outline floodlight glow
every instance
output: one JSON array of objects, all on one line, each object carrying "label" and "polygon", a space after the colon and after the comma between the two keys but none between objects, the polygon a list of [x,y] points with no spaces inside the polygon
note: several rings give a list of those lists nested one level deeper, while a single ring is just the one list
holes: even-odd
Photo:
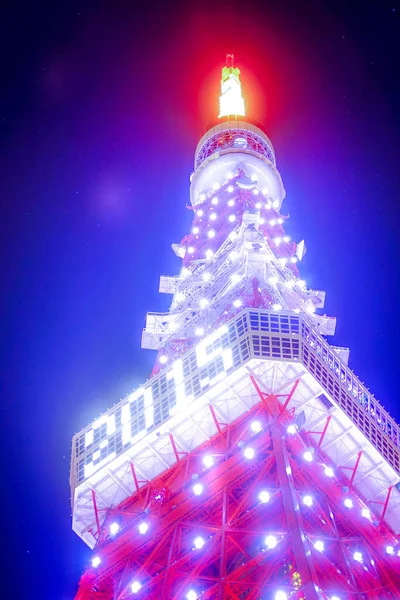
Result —
[{"label": "floodlight glow", "polygon": [[255,208],[260,209],[261,209],[262,206],[260,202],[258,202],[255,204]]},{"label": "floodlight glow", "polygon": [[287,243],[288,242],[290,241],[290,236],[284,236],[283,239],[283,241]]},{"label": "floodlight glow", "polygon": [[159,359],[159,361],[161,364],[165,364],[168,360],[168,357],[165,355],[161,355]]},{"label": "floodlight glow", "polygon": [[143,535],[148,531],[149,526],[147,522],[143,521],[140,524],[139,522],[138,529],[140,534]]},{"label": "floodlight glow", "polygon": [[214,253],[211,249],[207,249],[205,253],[207,259],[209,259],[213,257]]},{"label": "floodlight glow", "polygon": [[308,495],[307,495],[303,497],[303,504],[309,507],[311,507],[313,504],[313,500],[312,496]]},{"label": "floodlight glow", "polygon": [[240,299],[236,299],[233,303],[233,306],[236,308],[240,307],[242,304],[241,300]]},{"label": "floodlight glow", "polygon": [[270,498],[270,495],[268,491],[264,490],[262,490],[259,494],[259,499],[262,503],[266,503],[269,502]]},{"label": "floodlight glow", "polygon": [[192,233],[195,234],[199,233],[199,228],[196,226],[192,228]]},{"label": "floodlight glow", "polygon": [[314,544],[314,548],[318,551],[323,552],[324,550],[324,545],[323,541],[319,540],[317,540]]},{"label": "floodlight glow", "polygon": [[344,501],[344,503],[345,507],[350,508],[348,509],[353,508],[353,502],[350,498],[346,498]]},{"label": "floodlight glow", "polygon": [[217,197],[213,197],[211,201],[213,205],[217,205],[218,203],[218,199]]},{"label": "floodlight glow", "polygon": [[275,286],[278,282],[279,281],[277,277],[275,276],[273,276],[269,278],[268,281],[271,285]]},{"label": "floodlight glow", "polygon": [[198,337],[200,337],[204,335],[204,328],[200,327],[199,327],[195,329],[195,335]]},{"label": "floodlight glow", "polygon": [[217,214],[215,213],[211,213],[210,216],[210,220],[216,220],[217,218]]},{"label": "floodlight glow", "polygon": [[131,585],[131,591],[134,595],[135,594],[140,590],[142,586],[141,585],[138,581],[134,581]]},{"label": "floodlight glow", "polygon": [[234,176],[233,172],[229,171],[226,175],[227,179],[232,179]]},{"label": "floodlight glow", "polygon": [[386,548],[386,553],[389,555],[394,555],[394,550],[393,546],[388,545]]},{"label": "floodlight glow", "polygon": [[206,197],[206,194],[204,193],[200,193],[199,195],[199,199],[200,201],[204,201]]},{"label": "floodlight glow", "polygon": [[253,448],[251,447],[247,447],[246,449],[245,447],[244,454],[245,458],[249,459],[253,459],[255,455],[255,452]]},{"label": "floodlight glow", "polygon": [[120,527],[118,523],[116,522],[112,522],[109,529],[111,535],[115,535],[119,531]]},{"label": "floodlight glow", "polygon": [[259,221],[260,224],[264,224],[265,222],[264,218],[260,218]]},{"label": "floodlight glow", "polygon": [[252,431],[255,433],[257,433],[262,430],[262,426],[260,422],[256,420],[257,421],[252,421],[250,426]]},{"label": "floodlight glow", "polygon": [[265,545],[266,545],[268,549],[272,549],[276,547],[278,542],[276,537],[272,535],[270,535],[265,538]]},{"label": "floodlight glow", "polygon": [[218,182],[214,182],[213,187],[214,190],[217,191],[219,189],[220,185]]},{"label": "floodlight glow", "polygon": [[202,484],[201,483],[197,483],[192,486],[193,493],[197,496],[198,496],[202,494],[204,488]]},{"label": "floodlight glow", "polygon": [[254,196],[255,195],[258,195],[259,194],[259,190],[255,188],[253,191]]},{"label": "floodlight glow", "polygon": [[231,185],[229,185],[227,189],[228,192],[232,193],[234,191],[234,187]]},{"label": "floodlight glow", "polygon": [[234,273],[231,277],[231,282],[234,284],[239,283],[241,281],[241,277],[238,273]]},{"label": "floodlight glow", "polygon": [[286,287],[290,289],[293,288],[293,287],[295,283],[293,280],[288,280],[284,282],[285,287]]},{"label": "floodlight glow", "polygon": [[276,220],[273,220],[273,219],[269,221],[269,223],[271,226],[275,226],[276,224]]},{"label": "floodlight glow", "polygon": [[206,282],[210,281],[211,279],[211,274],[207,272],[203,274],[203,281]]},{"label": "floodlight glow", "polygon": [[363,560],[363,556],[361,552],[357,551],[353,554],[354,561],[355,560],[361,563]]},{"label": "floodlight glow", "polygon": [[281,591],[277,591],[275,595],[274,600],[287,600],[287,594],[285,592]]},{"label": "floodlight glow", "polygon": [[282,309],[282,305],[278,303],[274,303],[272,306],[272,309],[276,311],[278,311]]},{"label": "floodlight glow", "polygon": [[313,453],[311,451],[307,450],[303,455],[304,460],[308,462],[312,462],[313,460]]},{"label": "floodlight glow", "polygon": [[282,240],[280,237],[277,237],[273,239],[274,242],[276,246],[279,246]]},{"label": "floodlight glow", "polygon": [[236,216],[234,215],[229,215],[228,219],[230,222],[234,222],[236,220]]},{"label": "floodlight glow", "polygon": [[367,508],[363,508],[361,512],[362,517],[369,519],[371,518],[371,514],[369,509]]},{"label": "floodlight glow", "polygon": [[231,200],[228,201],[228,206],[234,206],[235,202],[232,198]]},{"label": "floodlight glow", "polygon": [[297,263],[297,261],[298,259],[294,256],[290,258],[290,262],[293,264]]},{"label": "floodlight glow", "polygon": [[329,477],[334,477],[334,472],[332,468],[327,466],[326,466],[324,470],[325,475]]},{"label": "floodlight glow", "polygon": [[197,593],[193,590],[189,590],[189,591],[186,595],[186,599],[189,600],[196,600],[198,598]]},{"label": "floodlight glow", "polygon": [[238,258],[239,257],[239,253],[236,251],[231,251],[229,255],[229,258],[232,260],[234,260]]},{"label": "floodlight glow", "polygon": [[199,304],[201,308],[205,308],[209,303],[208,299],[206,298],[201,298],[199,302]]},{"label": "floodlight glow", "polygon": [[330,600],[339,600],[341,599],[337,596],[332,596]]},{"label": "floodlight glow", "polygon": [[203,458],[203,462],[204,466],[208,468],[211,467],[214,463],[214,461],[213,456],[209,455],[205,455]]},{"label": "floodlight glow", "polygon": [[199,211],[198,209],[196,213],[198,217],[199,215],[200,217],[203,216],[204,212],[202,209],[199,209]]},{"label": "floodlight glow", "polygon": [[216,234],[214,230],[210,229],[212,230],[209,230],[208,235],[209,238],[214,238]]},{"label": "floodlight glow", "polygon": [[92,567],[96,568],[100,565],[101,561],[100,557],[99,556],[95,556],[92,560]]},{"label": "floodlight glow", "polygon": [[297,432],[297,428],[295,424],[292,424],[287,427],[287,432],[290,434],[295,434]]},{"label": "floodlight glow", "polygon": [[194,539],[194,546],[196,549],[200,549],[204,546],[205,542],[205,540],[201,537],[199,536]]}]

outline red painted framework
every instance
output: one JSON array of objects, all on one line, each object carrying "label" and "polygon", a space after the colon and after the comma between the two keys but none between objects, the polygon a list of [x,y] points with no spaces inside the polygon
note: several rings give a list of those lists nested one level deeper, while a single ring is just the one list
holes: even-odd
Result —
[{"label": "red painted framework", "polygon": [[[91,568],[83,575],[76,600],[123,600],[127,598],[167,600],[185,600],[188,589],[194,589],[201,599],[263,600],[272,599],[277,589],[283,589],[289,598],[313,600],[336,596],[343,600],[369,599],[378,600],[400,598],[400,557],[388,555],[385,550],[388,545],[398,548],[398,541],[383,520],[390,497],[391,489],[381,511],[372,506],[373,520],[362,518],[361,509],[365,504],[352,486],[360,457],[360,453],[348,479],[324,454],[320,447],[331,422],[328,418],[322,432],[302,432],[292,435],[286,433],[287,424],[293,423],[294,413],[286,408],[299,382],[295,382],[289,393],[277,396],[264,393],[260,382],[251,377],[261,401],[253,409],[229,425],[221,423],[210,405],[218,434],[189,454],[180,451],[172,435],[170,439],[177,463],[153,481],[144,483],[137,479],[135,468],[131,465],[136,492],[107,515],[98,532],[95,553],[102,561],[97,569]],[[270,550],[265,544],[266,535],[275,535],[278,545]],[[257,497],[262,488],[270,492],[270,501],[264,504]],[[305,450],[312,447],[315,460],[310,464],[303,460]],[[303,494],[312,494],[314,501],[313,507],[305,507],[302,501]],[[114,538],[109,533],[109,524],[117,521],[121,529]],[[205,454],[213,455],[214,464],[206,469],[201,461]],[[148,533],[140,535],[137,526],[143,519],[149,523]],[[203,483],[204,489],[200,496],[194,495],[192,488],[196,481]],[[194,549],[193,539],[201,535],[205,541],[203,549]],[[244,458],[244,450],[248,445],[254,449],[255,457],[251,460]],[[256,418],[261,424],[261,431],[254,433],[249,425]],[[139,581],[142,587],[137,594],[131,594],[132,581]],[[324,474],[326,464],[336,469],[333,479]],[[325,543],[325,552],[319,552],[313,545],[317,539]],[[349,496],[355,505],[351,511],[344,506],[344,499]],[[363,562],[359,563],[352,558],[355,551],[362,551]],[[320,436],[316,444],[312,435],[316,433]],[[93,496],[95,512],[97,499]]]}]

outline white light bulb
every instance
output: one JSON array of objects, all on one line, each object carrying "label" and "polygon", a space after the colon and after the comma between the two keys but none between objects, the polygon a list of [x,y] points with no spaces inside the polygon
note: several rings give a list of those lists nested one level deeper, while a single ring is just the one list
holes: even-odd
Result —
[{"label": "white light bulb", "polygon": [[258,421],[252,421],[250,426],[252,431],[255,433],[258,433],[260,430],[261,432],[262,427],[261,423]]},{"label": "white light bulb", "polygon": [[278,224],[283,224],[283,219],[282,218],[278,218],[277,221]]},{"label": "white light bulb", "polygon": [[290,262],[293,264],[297,263],[298,260],[297,257],[293,256],[290,258]]},{"label": "white light bulb", "polygon": [[193,590],[189,590],[189,591],[186,595],[186,599],[189,600],[196,600],[198,598],[197,593]]},{"label": "white light bulb", "polygon": [[204,193],[200,193],[199,195],[199,199],[202,203],[205,200],[206,196],[206,194]]},{"label": "white light bulb", "polygon": [[211,279],[211,274],[207,272],[203,274],[203,281],[206,282],[210,281]]},{"label": "white light bulb", "polygon": [[264,218],[260,218],[259,221],[260,224],[264,224],[265,223],[265,219]]},{"label": "white light bulb", "polygon": [[231,251],[229,255],[229,257],[231,260],[235,260],[239,257],[239,253],[236,251]]},{"label": "white light bulb", "polygon": [[197,210],[196,214],[200,217],[203,216],[204,212],[202,209],[198,209],[200,210]]},{"label": "white light bulb", "polygon": [[297,432],[297,428],[295,424],[292,424],[287,427],[287,432],[290,434],[295,434]]},{"label": "white light bulb", "polygon": [[287,600],[287,594],[285,592],[281,591],[277,591],[275,595],[274,600]]},{"label": "white light bulb", "polygon": [[261,209],[261,205],[262,207],[261,203],[257,202],[255,205],[255,208],[260,209]]},{"label": "white light bulb", "polygon": [[178,302],[184,301],[186,297],[184,293],[182,292],[178,292],[175,297]]},{"label": "white light bulb", "polygon": [[162,364],[166,364],[167,360],[168,362],[168,357],[165,355],[161,355],[159,359],[159,362]]},{"label": "white light bulb", "polygon": [[228,201],[228,206],[232,207],[233,205],[234,207],[235,201],[232,199]]},{"label": "white light bulb", "polygon": [[295,284],[296,283],[292,280],[289,280],[285,281],[284,285],[289,289],[293,288]]},{"label": "white light bulb", "polygon": [[327,466],[326,466],[324,470],[325,475],[329,477],[334,477],[334,472],[332,468]]},{"label": "white light bulb", "polygon": [[205,542],[203,538],[199,536],[194,539],[194,546],[196,549],[200,549],[204,546]]},{"label": "white light bulb", "polygon": [[265,546],[266,544],[267,548],[272,549],[276,547],[278,542],[276,537],[272,535],[270,535],[265,538]]},{"label": "white light bulb", "polygon": [[386,548],[386,553],[389,555],[394,555],[394,550],[393,546],[389,545]]},{"label": "white light bulb", "polygon": [[192,228],[192,233],[195,234],[199,233],[199,228],[196,226]]},{"label": "white light bulb", "polygon": [[262,503],[266,503],[269,502],[270,498],[270,495],[268,491],[264,490],[262,490],[259,494],[259,499]]},{"label": "white light bulb", "polygon": [[282,257],[278,259],[278,262],[283,265],[283,266],[287,264],[287,258],[283,257]]},{"label": "white light bulb", "polygon": [[329,599],[332,600],[339,600],[341,599],[337,596],[333,596]]},{"label": "white light bulb", "polygon": [[220,188],[220,184],[218,182],[214,182],[213,187],[213,188],[215,191],[219,189]]},{"label": "white light bulb", "polygon": [[187,248],[189,254],[193,254],[195,250],[193,246],[189,246],[188,249]]},{"label": "white light bulb", "polygon": [[204,328],[200,327],[197,327],[195,331],[195,335],[198,337],[200,337],[204,335]]},{"label": "white light bulb", "polygon": [[275,303],[272,305],[272,309],[276,311],[278,311],[282,309],[282,308],[281,304],[277,303]]},{"label": "white light bulb", "polygon": [[232,179],[234,176],[234,174],[230,171],[228,171],[226,175],[227,179]]},{"label": "white light bulb", "polygon": [[140,534],[143,535],[148,531],[149,526],[147,522],[143,521],[144,522],[139,523],[138,528]]},{"label": "white light bulb", "polygon": [[118,523],[116,522],[112,522],[110,526],[110,531],[111,535],[114,535],[119,531],[120,527]]},{"label": "white light bulb", "polygon": [[238,273],[234,273],[231,277],[231,282],[234,284],[239,283],[241,281],[241,277]]},{"label": "white light bulb", "polygon": [[276,220],[273,219],[269,221],[269,223],[271,226],[275,226],[276,224]]},{"label": "white light bulb", "polygon": [[315,549],[320,552],[323,552],[324,550],[324,545],[323,541],[317,540],[314,544]]},{"label": "white light bulb", "polygon": [[313,460],[313,452],[310,450],[308,450],[304,452],[303,456],[304,460],[308,462],[312,462]]},{"label": "white light bulb", "polygon": [[253,188],[253,193],[254,195],[258,195],[259,194],[259,190],[255,188],[254,190]]},{"label": "white light bulb", "polygon": [[211,259],[214,255],[214,253],[211,249],[207,249],[205,253],[207,259]]},{"label": "white light bulb", "polygon": [[249,459],[253,459],[255,455],[255,452],[253,448],[249,447],[247,447],[246,449],[245,447],[244,454],[245,458]]},{"label": "white light bulb", "polygon": [[228,192],[232,193],[234,191],[234,187],[231,185],[229,185],[227,189]]},{"label": "white light bulb", "polygon": [[272,204],[274,208],[279,208],[279,200],[274,200]]},{"label": "white light bulb", "polygon": [[290,240],[290,236],[284,236],[283,239],[284,242],[288,243]]},{"label": "white light bulb", "polygon": [[211,213],[210,216],[210,220],[216,220],[217,218],[217,214],[215,213]]},{"label": "white light bulb", "polygon": [[217,197],[213,197],[211,201],[213,205],[217,205],[218,203],[218,199]]},{"label": "white light bulb", "polygon": [[344,503],[345,507],[349,508],[349,509],[353,507],[353,502],[350,498],[346,498],[344,501]]},{"label": "white light bulb", "polygon": [[236,308],[240,307],[242,304],[241,300],[240,299],[236,299],[233,303],[233,306]]},{"label": "white light bulb", "polygon": [[236,216],[234,215],[229,215],[228,219],[230,222],[234,222],[236,220]]},{"label": "white light bulb", "polygon": [[138,581],[134,581],[131,585],[131,591],[134,595],[135,594],[140,590],[142,586],[141,585]]},{"label": "white light bulb", "polygon": [[208,468],[211,467],[214,463],[214,461],[213,456],[209,455],[205,455],[203,458],[203,462],[204,466]]},{"label": "white light bulb", "polygon": [[203,490],[204,489],[202,484],[200,483],[195,483],[192,488],[193,492],[196,496],[198,496],[202,494]]},{"label": "white light bulb", "polygon": [[358,551],[355,551],[353,555],[354,560],[356,560],[358,562],[362,562],[363,558],[362,553]]},{"label": "white light bulb", "polygon": [[251,181],[256,182],[257,180],[257,176],[254,174],[252,174],[251,177]]},{"label": "white light bulb", "polygon": [[210,229],[212,230],[209,230],[208,235],[209,238],[214,238],[216,234],[214,230]]},{"label": "white light bulb", "polygon": [[277,237],[273,239],[274,242],[276,246],[279,246],[282,240],[280,237]]},{"label": "white light bulb", "polygon": [[208,299],[204,298],[201,298],[199,302],[199,304],[201,308],[205,308],[209,303]]},{"label": "white light bulb", "polygon": [[262,190],[262,193],[265,197],[268,193],[268,188],[264,187]]},{"label": "white light bulb", "polygon": [[371,514],[369,509],[367,508],[363,508],[361,512],[362,517],[369,519],[371,518]]},{"label": "white light bulb", "polygon": [[313,504],[313,500],[312,496],[308,495],[307,495],[303,497],[303,502],[305,506],[311,507]]},{"label": "white light bulb", "polygon": [[278,282],[278,278],[275,276],[273,276],[269,278],[268,281],[270,284],[275,286]]},{"label": "white light bulb", "polygon": [[100,565],[101,561],[100,557],[99,556],[95,556],[92,560],[92,565],[95,569],[96,568]]}]

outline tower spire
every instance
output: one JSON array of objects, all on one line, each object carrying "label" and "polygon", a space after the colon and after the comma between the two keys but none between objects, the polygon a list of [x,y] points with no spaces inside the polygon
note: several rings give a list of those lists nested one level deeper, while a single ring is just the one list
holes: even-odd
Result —
[{"label": "tower spire", "polygon": [[240,74],[240,70],[238,67],[234,67],[234,54],[226,54],[226,65],[222,68],[221,87],[221,95],[219,100],[220,108],[219,118],[230,116],[245,116],[245,108],[241,90]]}]

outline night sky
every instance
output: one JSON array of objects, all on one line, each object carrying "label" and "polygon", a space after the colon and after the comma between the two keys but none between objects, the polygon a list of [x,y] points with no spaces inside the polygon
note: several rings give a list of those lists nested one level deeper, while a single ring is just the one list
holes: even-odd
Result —
[{"label": "night sky", "polygon": [[277,160],[287,193],[282,212],[291,214],[286,231],[297,241],[305,238],[308,250],[301,271],[309,286],[327,291],[326,312],[339,318],[333,344],[351,346],[350,365],[387,409],[400,420],[399,384],[400,296],[400,71],[399,66],[400,4],[384,0],[332,1],[279,0],[214,2],[39,1],[28,3],[10,2],[1,15],[0,181],[1,271],[2,278],[0,415],[1,424],[3,580],[1,594],[13,599],[72,600],[80,575],[92,554],[71,530],[69,479],[71,436],[148,377],[156,354],[139,348],[146,311],[167,311],[170,297],[158,294],[159,274],[177,274],[180,264],[169,245],[180,240],[190,228],[189,183],[196,143],[217,115],[220,71],[227,52],[233,52],[240,67],[248,114],[265,128],[275,147]]}]

